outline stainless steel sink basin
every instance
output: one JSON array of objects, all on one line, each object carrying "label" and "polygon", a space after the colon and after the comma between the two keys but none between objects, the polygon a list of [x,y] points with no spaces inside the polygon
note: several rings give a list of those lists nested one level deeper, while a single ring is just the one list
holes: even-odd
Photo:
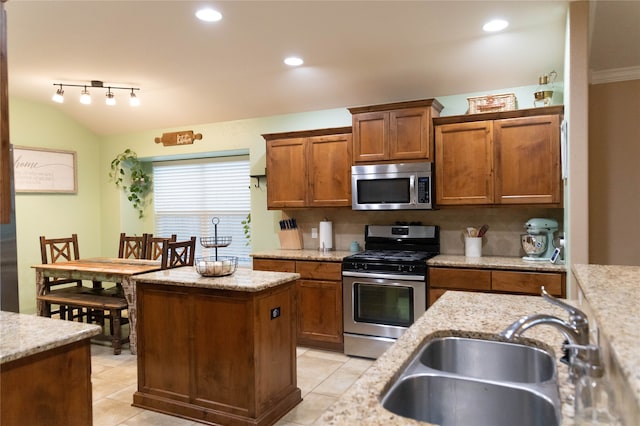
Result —
[{"label": "stainless steel sink basin", "polygon": [[556,364],[552,354],[542,349],[520,343],[506,342],[477,338],[468,338],[452,336],[437,337],[428,340],[400,374],[398,378],[381,397],[384,408],[398,415],[443,426],[500,426],[504,425],[535,426],[558,426],[561,422],[561,405],[557,382]]},{"label": "stainless steel sink basin", "polygon": [[506,386],[490,382],[472,380],[456,377],[432,375],[420,375],[403,378],[389,391],[383,400],[383,405],[387,410],[402,416],[444,426],[481,425],[492,426],[547,426],[560,424],[560,412],[549,398],[528,389]]},{"label": "stainless steel sink basin", "polygon": [[432,369],[453,373],[469,377],[484,379],[531,383],[542,382],[554,379],[556,368],[554,359],[551,354],[544,350],[531,346],[515,343],[456,337],[445,337],[431,340],[427,342],[419,357],[421,363]]}]

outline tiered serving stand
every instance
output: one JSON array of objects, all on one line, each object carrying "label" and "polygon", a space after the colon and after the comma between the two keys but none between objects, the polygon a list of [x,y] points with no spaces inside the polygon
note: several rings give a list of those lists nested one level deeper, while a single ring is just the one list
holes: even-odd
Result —
[{"label": "tiered serving stand", "polygon": [[201,275],[207,277],[217,277],[230,275],[234,273],[237,267],[237,256],[218,256],[218,248],[226,247],[231,244],[232,236],[218,236],[218,232],[217,228],[220,221],[218,217],[215,217],[211,219],[214,227],[214,236],[200,237],[200,244],[206,248],[214,248],[215,252],[214,256],[201,257],[197,258],[194,265],[197,272]]}]

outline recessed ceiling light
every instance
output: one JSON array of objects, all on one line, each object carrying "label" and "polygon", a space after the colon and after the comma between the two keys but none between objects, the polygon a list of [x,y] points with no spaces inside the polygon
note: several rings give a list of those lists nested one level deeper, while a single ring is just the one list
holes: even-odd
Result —
[{"label": "recessed ceiling light", "polygon": [[222,19],[222,14],[219,12],[213,9],[209,8],[203,8],[205,9],[201,9],[196,12],[196,17],[201,20],[203,21],[210,22],[214,22],[218,21]]},{"label": "recessed ceiling light", "polygon": [[284,63],[290,66],[299,66],[303,64],[304,62],[302,58],[296,57],[288,57],[284,59]]},{"label": "recessed ceiling light", "polygon": [[489,32],[495,32],[500,31],[504,29],[509,25],[507,21],[499,19],[495,19],[486,23],[483,27],[483,30]]}]

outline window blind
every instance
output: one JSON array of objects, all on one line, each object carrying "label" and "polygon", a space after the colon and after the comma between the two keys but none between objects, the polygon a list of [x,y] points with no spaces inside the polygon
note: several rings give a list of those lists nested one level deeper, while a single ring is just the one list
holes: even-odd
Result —
[{"label": "window blind", "polygon": [[155,227],[154,234],[160,236],[169,236],[175,233],[180,241],[196,236],[198,240],[196,247],[196,256],[215,256],[215,249],[202,247],[199,237],[214,237],[215,228],[212,222],[214,217],[218,217],[217,237],[231,237],[231,245],[217,249],[219,256],[237,256],[242,264],[250,264],[250,248],[245,237],[242,221],[246,219],[250,211],[250,174],[248,156],[235,157],[211,158],[199,160],[161,162],[153,164]]}]

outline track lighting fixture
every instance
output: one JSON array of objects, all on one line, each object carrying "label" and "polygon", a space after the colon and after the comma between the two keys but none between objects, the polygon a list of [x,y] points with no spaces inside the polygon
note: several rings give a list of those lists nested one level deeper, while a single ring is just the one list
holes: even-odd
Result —
[{"label": "track lighting fixture", "polygon": [[126,90],[130,91],[130,106],[136,106],[140,105],[140,100],[136,95],[134,91],[139,90],[141,88],[129,87],[105,86],[103,81],[93,80],[88,84],[76,84],[54,83],[54,87],[58,87],[52,98],[53,102],[64,103],[64,91],[63,87],[78,87],[82,88],[81,92],[80,101],[83,104],[91,104],[91,97],[88,88],[106,88],[107,90],[105,96],[105,104],[111,106],[116,105],[116,99],[113,90]]}]

